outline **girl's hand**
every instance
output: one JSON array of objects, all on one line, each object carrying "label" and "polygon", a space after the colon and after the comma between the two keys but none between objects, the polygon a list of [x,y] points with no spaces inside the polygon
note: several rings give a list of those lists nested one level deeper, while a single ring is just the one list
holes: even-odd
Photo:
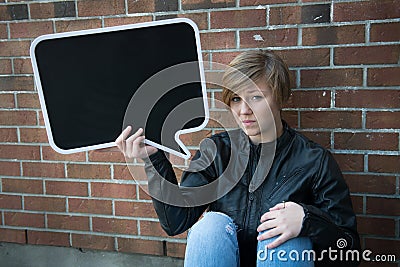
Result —
[{"label": "girl's hand", "polygon": [[281,235],[266,247],[270,248],[274,248],[280,245],[286,241],[290,239],[298,236],[300,232],[302,227],[302,223],[304,216],[304,212],[303,207],[298,204],[294,202],[286,202],[284,203],[280,203],[269,209],[270,210],[261,216],[261,223],[257,229],[258,232],[262,232],[268,230],[264,233],[259,235],[257,238],[259,240],[264,240],[276,236]]},{"label": "girl's hand", "polygon": [[157,152],[157,148],[151,146],[145,145],[144,141],[145,137],[140,135],[143,133],[143,129],[141,127],[138,131],[128,138],[127,138],[131,131],[133,127],[128,126],[115,141],[119,150],[123,153],[125,157],[129,159],[138,158],[145,158]]}]

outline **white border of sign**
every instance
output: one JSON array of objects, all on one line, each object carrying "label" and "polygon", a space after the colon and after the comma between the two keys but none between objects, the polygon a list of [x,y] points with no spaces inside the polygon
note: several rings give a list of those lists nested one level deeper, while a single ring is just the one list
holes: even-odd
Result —
[{"label": "white border of sign", "polygon": [[205,114],[205,120],[200,126],[179,131],[175,135],[175,140],[181,147],[184,153],[173,150],[153,142],[149,140],[145,139],[145,143],[183,158],[187,159],[191,156],[189,151],[179,138],[179,135],[199,131],[203,129],[208,124],[209,118],[209,113],[205,79],[199,32],[197,25],[191,20],[186,18],[176,18],[172,19],[150,22],[102,28],[77,31],[44,35],[37,37],[32,43],[30,49],[30,53],[33,69],[35,81],[38,91],[39,98],[44,120],[49,143],[52,148],[57,152],[63,154],[67,154],[111,147],[116,146],[115,142],[113,142],[71,149],[60,149],[54,142],[49,120],[41,82],[35,54],[35,48],[41,41],[69,37],[94,34],[108,32],[112,32],[125,30],[171,24],[180,23],[187,23],[193,28],[195,35],[197,50],[203,98]]}]

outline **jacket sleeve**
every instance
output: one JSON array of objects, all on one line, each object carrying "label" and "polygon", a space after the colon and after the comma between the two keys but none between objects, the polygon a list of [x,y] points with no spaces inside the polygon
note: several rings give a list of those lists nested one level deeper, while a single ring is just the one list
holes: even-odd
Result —
[{"label": "jacket sleeve", "polygon": [[[163,152],[159,151],[145,160],[145,171],[148,178],[149,188],[149,192],[152,198],[153,204],[161,225],[164,230],[168,235],[173,236],[182,233],[191,227],[197,221],[209,205],[194,206],[190,201],[181,202],[186,197],[184,187],[195,187],[207,184],[215,176],[212,164],[212,159],[208,154],[204,145],[201,145],[199,151],[197,151],[190,164],[188,170],[200,170],[198,171],[184,171],[179,185],[174,171],[171,164]],[[176,199],[180,206],[169,204],[171,199],[180,198],[182,199]]]},{"label": "jacket sleeve", "polygon": [[[313,205],[302,204],[305,215],[299,236],[307,236],[311,239],[315,249],[320,252],[323,250],[333,249],[354,250],[360,250],[360,240],[357,232],[356,217],[353,210],[348,187],[345,182],[338,165],[329,151],[325,151],[321,164],[312,189],[313,195]],[[358,261],[341,261],[341,266],[354,266],[358,265]],[[335,266],[339,266],[336,262]]]}]

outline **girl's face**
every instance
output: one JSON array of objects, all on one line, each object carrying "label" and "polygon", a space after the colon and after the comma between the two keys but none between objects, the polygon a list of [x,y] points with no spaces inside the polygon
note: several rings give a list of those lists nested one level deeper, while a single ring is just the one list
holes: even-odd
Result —
[{"label": "girl's face", "polygon": [[275,124],[281,125],[280,108],[276,102],[272,94],[272,90],[268,88],[265,82],[258,82],[252,87],[246,88],[237,92],[237,94],[234,94],[230,101],[230,107],[236,121],[240,127],[249,137],[253,143],[269,142],[275,140],[277,136],[277,128]]}]

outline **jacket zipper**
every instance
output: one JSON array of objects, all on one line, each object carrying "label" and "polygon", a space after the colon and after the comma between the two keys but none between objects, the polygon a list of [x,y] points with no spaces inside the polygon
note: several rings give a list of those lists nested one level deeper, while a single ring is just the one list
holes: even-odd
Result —
[{"label": "jacket zipper", "polygon": [[[250,145],[249,164],[249,170],[247,178],[247,184],[250,185],[251,179],[253,175],[253,149],[251,145]],[[249,191],[251,195],[250,189],[249,188],[246,192],[247,203],[247,207],[245,213],[243,227],[243,229],[246,229],[247,225],[248,217],[248,212],[251,205],[251,201],[249,197]]]}]

